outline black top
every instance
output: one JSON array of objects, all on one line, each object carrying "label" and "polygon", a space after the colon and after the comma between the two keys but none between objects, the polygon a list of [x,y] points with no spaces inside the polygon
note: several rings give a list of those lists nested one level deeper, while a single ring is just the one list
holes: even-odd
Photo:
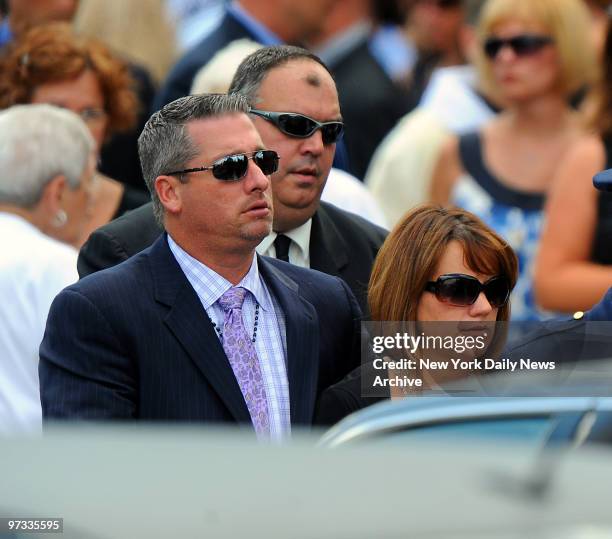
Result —
[{"label": "black top", "polygon": [[510,187],[501,182],[490,173],[484,161],[482,153],[482,143],[480,133],[472,132],[459,137],[459,154],[464,168],[477,183],[495,200],[508,206],[513,206],[528,211],[534,211],[543,209],[545,198],[544,193],[536,193],[518,190]]},{"label": "black top", "polygon": [[138,113],[136,125],[132,129],[115,133],[106,141],[101,149],[99,171],[106,175],[134,188],[146,194],[148,193],[142,174],[138,152],[138,138],[149,116],[149,112],[155,91],[153,80],[146,69],[136,64],[126,62],[134,83],[134,89],[138,98]]},{"label": "black top", "polygon": [[349,373],[344,379],[325,390],[321,395],[316,405],[314,421],[314,425],[331,426],[350,414],[370,405],[389,399],[390,395],[387,389],[383,390],[387,395],[383,396],[363,396],[362,385],[363,379],[372,380],[376,375],[380,375],[380,371],[375,370],[372,363],[368,362]]},{"label": "black top", "polygon": [[[612,193],[600,191],[598,195],[597,222],[593,242],[591,258],[592,261],[599,264],[612,265]],[[605,169],[612,168],[612,136],[606,136],[602,141],[604,144],[606,155],[606,162]]]}]

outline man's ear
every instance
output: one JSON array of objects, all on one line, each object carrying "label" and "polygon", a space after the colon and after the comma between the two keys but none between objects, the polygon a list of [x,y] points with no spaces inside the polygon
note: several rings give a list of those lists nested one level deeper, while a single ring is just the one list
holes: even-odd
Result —
[{"label": "man's ear", "polygon": [[183,185],[177,177],[173,176],[161,175],[156,178],[154,186],[158,197],[161,203],[167,212],[171,214],[179,214],[182,208],[182,191],[181,186]]}]

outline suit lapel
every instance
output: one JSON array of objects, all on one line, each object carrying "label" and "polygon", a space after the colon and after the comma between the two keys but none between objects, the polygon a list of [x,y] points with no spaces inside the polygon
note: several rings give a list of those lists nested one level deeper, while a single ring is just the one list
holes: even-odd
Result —
[{"label": "suit lapel", "polygon": [[156,300],[168,306],[169,310],[164,322],[208,381],[235,419],[239,422],[250,423],[251,419],[237,381],[214,329],[196,293],[190,285],[168,247],[166,234],[163,234],[152,247],[150,259],[154,282]]},{"label": "suit lapel", "polygon": [[284,314],[286,327],[287,359],[287,373],[289,386],[291,417],[291,424],[311,424],[314,410],[318,380],[319,358],[319,339],[318,318],[314,307],[299,295],[298,285],[264,258],[258,257],[259,268],[270,291],[278,302]]},{"label": "suit lapel", "polygon": [[339,276],[342,269],[348,264],[349,258],[345,242],[336,227],[333,221],[328,214],[324,203],[320,203],[319,207],[313,216],[309,249],[310,253],[310,268],[332,275]]}]

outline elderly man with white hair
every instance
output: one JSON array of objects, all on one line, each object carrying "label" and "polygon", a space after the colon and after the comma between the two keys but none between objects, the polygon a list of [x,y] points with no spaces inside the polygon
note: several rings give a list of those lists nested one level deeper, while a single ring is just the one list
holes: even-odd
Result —
[{"label": "elderly man with white hair", "polygon": [[55,294],[78,279],[76,268],[77,251],[68,244],[80,233],[87,214],[95,162],[95,145],[87,127],[75,113],[49,105],[27,105],[12,107],[0,112],[0,241],[2,248],[0,256],[0,343],[0,433],[40,431],[41,419],[38,373],[38,348],[43,336],[48,311]]}]

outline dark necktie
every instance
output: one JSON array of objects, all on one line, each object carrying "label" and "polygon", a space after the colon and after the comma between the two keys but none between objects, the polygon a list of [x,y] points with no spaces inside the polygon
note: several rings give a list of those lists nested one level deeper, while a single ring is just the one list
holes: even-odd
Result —
[{"label": "dark necktie", "polygon": [[289,262],[289,247],[291,243],[291,239],[283,234],[278,234],[274,241],[274,244],[276,252],[276,258],[285,262]]}]

